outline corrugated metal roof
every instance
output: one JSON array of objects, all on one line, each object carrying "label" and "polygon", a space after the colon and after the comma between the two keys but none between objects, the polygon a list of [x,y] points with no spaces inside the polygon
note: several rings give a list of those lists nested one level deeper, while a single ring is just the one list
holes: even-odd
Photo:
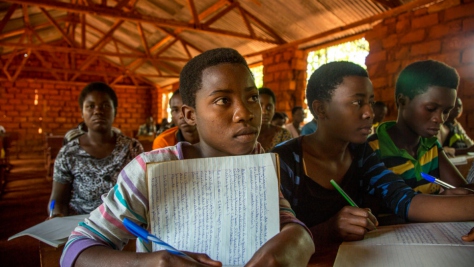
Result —
[{"label": "corrugated metal roof", "polygon": [[[12,53],[20,53],[27,49],[50,51],[50,46],[62,46],[56,53],[73,53],[91,57],[98,55],[122,69],[154,83],[165,85],[176,80],[179,71],[188,59],[206,50],[218,47],[231,47],[237,49],[243,55],[255,55],[248,58],[250,64],[262,59],[258,52],[300,40],[380,14],[389,9],[375,0],[201,0],[188,1],[184,0],[131,0],[119,8],[115,6],[126,2],[115,0],[106,0],[107,6],[102,6],[102,0],[82,1],[80,5],[74,0],[48,1],[20,0],[0,0],[0,18],[11,16],[0,24],[0,50],[2,61],[7,61]],[[299,45],[305,48],[369,30],[373,25],[365,24],[354,28],[313,39]],[[200,24],[195,23],[192,9],[188,2],[194,3]],[[83,35],[83,23],[85,31],[85,48],[82,43]],[[4,73],[0,73],[0,77],[9,78]],[[397,1],[406,4],[412,0]],[[24,30],[29,23],[31,31]],[[89,1],[95,5],[86,6]],[[221,16],[223,11],[229,11]]]}]

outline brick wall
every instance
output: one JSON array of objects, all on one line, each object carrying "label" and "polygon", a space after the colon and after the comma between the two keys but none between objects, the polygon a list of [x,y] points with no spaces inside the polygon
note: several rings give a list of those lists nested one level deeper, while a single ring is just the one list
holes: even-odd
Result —
[{"label": "brick wall", "polygon": [[386,19],[374,27],[365,37],[370,45],[370,52],[366,60],[368,71],[374,86],[376,99],[386,102],[389,107],[389,119],[396,119],[397,113],[394,101],[394,91],[396,78],[398,74],[405,66],[414,61],[429,59],[439,60],[457,69],[461,77],[461,81],[458,92],[464,104],[464,112],[460,121],[470,135],[474,137],[474,0],[450,0],[424,8],[402,14],[396,17]]},{"label": "brick wall", "polygon": [[[43,81],[52,77],[44,76],[49,74],[36,74],[31,72],[21,74],[16,82],[0,82],[0,125],[4,126],[7,132],[18,133],[18,140],[12,148],[12,155],[24,156],[27,154],[42,155],[44,134],[62,135],[82,121],[78,101],[79,94],[89,78],[93,81],[99,80],[96,76],[78,78],[81,83],[74,84],[65,82]],[[161,107],[161,91],[153,87],[134,87],[130,80],[130,86],[113,86],[119,101],[117,115],[113,125],[120,129],[123,134],[130,136],[137,131],[139,125],[145,123],[147,116],[152,115],[157,119],[161,120],[161,115],[158,111]],[[97,67],[110,69],[112,67],[102,63]],[[29,66],[37,64],[35,60],[30,60]],[[35,83],[35,78],[43,80]],[[39,128],[43,130],[39,134]],[[38,102],[35,106],[36,98]]]},{"label": "brick wall", "polygon": [[264,87],[270,88],[275,93],[277,100],[276,107],[276,111],[281,112],[286,112],[291,120],[291,109],[295,106],[304,106],[306,80],[307,58],[307,54],[295,47],[291,47],[263,54],[263,77]]}]

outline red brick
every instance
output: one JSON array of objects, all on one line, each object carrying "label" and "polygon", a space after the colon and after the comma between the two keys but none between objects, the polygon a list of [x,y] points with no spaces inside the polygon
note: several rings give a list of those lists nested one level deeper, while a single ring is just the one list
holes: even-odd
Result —
[{"label": "red brick", "polygon": [[444,51],[457,50],[464,50],[462,49],[467,48],[471,47],[474,42],[474,35],[469,35],[459,36],[460,35],[447,39],[443,40],[442,46],[442,50]]},{"label": "red brick", "polygon": [[463,4],[459,6],[448,9],[445,12],[445,20],[447,21],[463,17],[470,17],[474,16],[474,3],[469,3],[467,4]]},{"label": "red brick", "polygon": [[402,37],[401,36],[400,42],[401,44],[405,44],[417,42],[422,41],[425,37],[426,33],[424,29],[420,29],[418,30],[410,31],[410,32]]},{"label": "red brick", "polygon": [[439,21],[437,12],[433,14],[431,14],[419,17],[412,19],[411,25],[412,27],[412,29],[424,28],[438,24]]},{"label": "red brick", "polygon": [[461,30],[461,20],[457,20],[445,24],[441,24],[434,26],[429,29],[429,35],[428,33],[429,38],[437,39],[444,36],[449,35],[455,34]]},{"label": "red brick", "polygon": [[394,61],[390,62],[385,65],[386,67],[386,73],[391,74],[398,73],[401,69],[401,62],[399,61]]},{"label": "red brick", "polygon": [[414,13],[415,16],[419,16],[427,14],[428,12],[427,8],[422,8],[415,10]]},{"label": "red brick", "polygon": [[474,64],[470,64],[472,65],[464,65],[457,67],[456,68],[461,78],[462,77],[463,79],[468,78],[474,78]]},{"label": "red brick", "polygon": [[387,86],[387,78],[385,77],[382,77],[378,78],[374,78],[376,79],[372,78],[371,80],[374,88],[383,88]]},{"label": "red brick", "polygon": [[467,49],[462,52],[462,57],[461,62],[464,63],[474,63],[474,48],[470,48],[472,49]]},{"label": "red brick", "polygon": [[453,67],[456,67],[460,65],[461,56],[460,52],[456,51],[451,52],[439,54],[434,54],[429,56],[429,58],[435,60],[443,62]]},{"label": "red brick", "polygon": [[441,48],[441,41],[437,40],[433,41],[418,44],[412,45],[411,50],[411,55],[414,56],[425,54],[430,54],[440,52]]},{"label": "red brick", "polygon": [[386,51],[381,51],[379,52],[373,53],[369,53],[369,54],[366,58],[366,64],[370,64],[381,61],[385,61],[386,59]]},{"label": "red brick", "polygon": [[474,31],[474,18],[465,18],[467,19],[463,19],[463,25],[462,27],[463,31]]},{"label": "red brick", "polygon": [[398,43],[398,35],[394,34],[392,34],[382,40],[382,45],[384,49],[390,48],[396,46]]}]

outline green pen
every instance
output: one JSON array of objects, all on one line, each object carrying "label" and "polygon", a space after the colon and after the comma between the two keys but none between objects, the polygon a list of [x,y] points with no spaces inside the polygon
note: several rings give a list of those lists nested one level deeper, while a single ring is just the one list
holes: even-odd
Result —
[{"label": "green pen", "polygon": [[330,181],[330,182],[335,188],[347,201],[350,205],[354,207],[358,207],[358,206],[350,197],[332,178]]},{"label": "green pen", "polygon": [[[352,207],[356,207],[359,208],[358,206],[342,188],[332,179],[331,178],[330,182],[335,188],[346,200]],[[367,219],[370,224],[371,222],[369,218],[368,217]],[[375,230],[376,228],[374,224]],[[369,212],[370,214],[370,209]]]}]

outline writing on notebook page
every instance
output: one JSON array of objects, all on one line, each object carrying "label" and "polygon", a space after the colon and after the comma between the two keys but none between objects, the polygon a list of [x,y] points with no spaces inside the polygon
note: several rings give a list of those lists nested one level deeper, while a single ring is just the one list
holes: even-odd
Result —
[{"label": "writing on notebook page", "polygon": [[[224,265],[244,265],[262,245],[279,231],[278,184],[276,169],[272,157],[256,155],[176,161],[147,165],[150,202],[150,231],[178,249],[182,250],[206,253],[212,258],[222,261]],[[154,250],[161,249],[154,246]]]}]

